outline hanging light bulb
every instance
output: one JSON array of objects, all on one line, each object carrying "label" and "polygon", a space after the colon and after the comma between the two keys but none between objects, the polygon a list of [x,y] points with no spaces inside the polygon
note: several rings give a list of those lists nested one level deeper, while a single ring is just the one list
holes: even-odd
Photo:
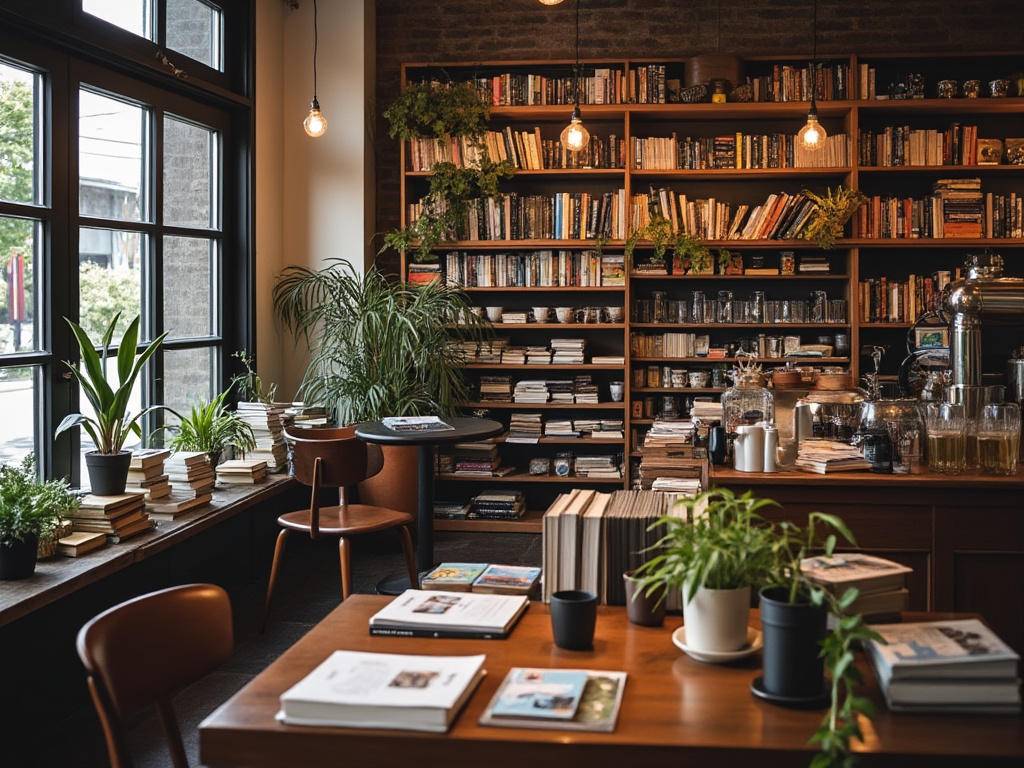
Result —
[{"label": "hanging light bulb", "polygon": [[560,135],[560,143],[567,151],[575,153],[579,152],[589,144],[590,134],[582,122],[579,101],[579,73],[580,69],[579,54],[579,20],[580,0],[576,0],[575,19],[576,57],[574,72],[575,105],[571,117],[570,122],[563,130]]},{"label": "hanging light bulb", "polygon": [[314,20],[313,76],[313,97],[311,103],[310,110],[303,123],[304,130],[311,137],[318,137],[323,135],[328,128],[328,124],[320,109],[316,94],[317,76],[316,63],[317,59],[318,37],[317,2],[313,0]]},{"label": "hanging light bulb", "polygon": [[814,98],[812,97],[811,106],[808,113],[807,122],[800,130],[796,136],[800,144],[805,150],[812,151],[820,149],[824,146],[827,135],[825,130],[818,120],[816,105]]},{"label": "hanging light bulb", "polygon": [[549,6],[560,4],[564,0],[539,0],[543,4]]}]

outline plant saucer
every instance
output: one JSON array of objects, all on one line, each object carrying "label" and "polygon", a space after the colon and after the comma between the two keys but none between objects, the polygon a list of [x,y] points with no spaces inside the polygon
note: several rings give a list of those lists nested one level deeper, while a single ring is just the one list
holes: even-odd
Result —
[{"label": "plant saucer", "polygon": [[672,633],[672,642],[685,653],[696,660],[707,663],[727,663],[748,657],[762,648],[762,635],[760,631],[748,627],[746,641],[743,647],[738,650],[729,652],[701,651],[687,646],[685,639],[685,627],[680,627]]},{"label": "plant saucer", "polygon": [[751,691],[755,696],[771,703],[786,707],[801,709],[821,709],[828,705],[830,698],[830,691],[825,686],[820,694],[808,697],[795,697],[773,694],[763,688],[763,676],[759,676],[750,683]]}]

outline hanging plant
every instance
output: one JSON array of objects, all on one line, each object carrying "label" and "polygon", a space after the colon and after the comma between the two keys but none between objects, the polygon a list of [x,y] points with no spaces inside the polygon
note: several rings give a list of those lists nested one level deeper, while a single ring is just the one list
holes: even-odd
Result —
[{"label": "hanging plant", "polygon": [[389,123],[389,135],[402,141],[424,137],[445,138],[465,136],[482,137],[487,129],[490,111],[484,92],[470,82],[444,83],[432,81],[409,84],[383,114]]},{"label": "hanging plant", "polygon": [[834,190],[827,188],[823,196],[806,189],[802,190],[802,194],[813,202],[815,206],[813,214],[801,234],[802,239],[813,241],[824,250],[830,250],[835,246],[836,240],[842,237],[844,225],[858,208],[866,201],[865,195],[858,190],[845,189],[840,185]]}]

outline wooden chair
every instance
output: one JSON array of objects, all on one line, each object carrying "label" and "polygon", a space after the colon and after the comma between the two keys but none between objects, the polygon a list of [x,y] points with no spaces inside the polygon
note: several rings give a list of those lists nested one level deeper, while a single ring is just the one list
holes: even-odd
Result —
[{"label": "wooden chair", "polygon": [[104,732],[112,768],[130,768],[132,761],[127,749],[127,721],[144,708],[155,702],[174,768],[189,768],[171,698],[176,691],[213,671],[231,655],[233,644],[233,628],[230,600],[223,588],[208,584],[191,584],[157,591],[127,601],[108,609],[85,624],[77,635],[77,650],[88,674],[88,685]]},{"label": "wooden chair", "polygon": [[[281,515],[277,522],[283,527],[277,539],[268,587],[263,621],[265,625],[281,559],[289,533],[293,531],[307,532],[312,539],[328,536],[338,536],[343,600],[349,596],[351,589],[351,573],[349,536],[397,528],[411,583],[418,584],[417,570],[409,527],[414,518],[411,514],[379,506],[346,503],[348,488],[379,473],[383,467],[383,454],[379,446],[366,443],[355,437],[353,428],[333,429],[286,430],[286,436],[293,444],[293,464],[296,479],[311,487],[310,508]],[[320,506],[322,488],[338,488],[340,496],[338,506]]]}]

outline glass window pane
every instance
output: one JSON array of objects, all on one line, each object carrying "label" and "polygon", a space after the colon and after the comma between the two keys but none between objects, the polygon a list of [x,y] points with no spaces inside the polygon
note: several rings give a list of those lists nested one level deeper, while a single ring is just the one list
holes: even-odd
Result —
[{"label": "glass window pane", "polygon": [[13,202],[28,203],[40,202],[36,171],[38,167],[36,161],[40,143],[35,116],[37,112],[39,77],[29,72],[0,62],[0,199]]},{"label": "glass window pane", "polygon": [[129,32],[151,40],[155,40],[153,33],[153,9],[151,0],[83,0],[83,10]]},{"label": "glass window pane", "polygon": [[182,53],[215,69],[222,70],[222,63],[220,54],[221,26],[221,14],[219,10],[200,0],[168,0],[166,11],[166,43],[168,48]]},{"label": "glass window pane", "polygon": [[81,215],[112,219],[138,221],[142,219],[145,208],[142,192],[145,188],[146,126],[148,111],[138,106],[100,95],[85,89],[80,89],[79,126],[79,211]]},{"label": "glass window pane", "polygon": [[[202,401],[208,402],[219,392],[214,392],[214,385],[216,369],[215,356],[216,350],[212,348],[193,348],[195,349],[164,350],[164,404],[183,414],[187,414],[192,406]],[[168,413],[168,422],[174,419]]]},{"label": "glass window pane", "polygon": [[0,313],[0,354],[9,354],[38,349],[37,309],[35,305],[35,293],[36,276],[34,267],[37,262],[36,252],[36,233],[41,230],[37,221],[8,217],[0,217],[0,279],[2,286]]},{"label": "glass window pane", "polygon": [[170,117],[164,117],[164,139],[163,218],[166,225],[205,228],[217,226],[214,216],[215,205],[213,200],[216,139],[216,133],[208,129]]},{"label": "glass window pane", "polygon": [[34,366],[0,368],[0,411],[4,416],[0,421],[0,463],[17,464],[27,455],[34,454],[36,445],[37,381],[39,370]]},{"label": "glass window pane", "polygon": [[163,269],[164,327],[170,339],[205,337],[215,334],[214,311],[214,276],[215,244],[209,239],[166,236],[164,240]]},{"label": "glass window pane", "polygon": [[111,318],[119,311],[123,316],[113,338],[118,339],[127,325],[141,311],[143,244],[143,236],[139,233],[97,228],[80,228],[79,278],[80,324],[94,341],[98,342]]}]

